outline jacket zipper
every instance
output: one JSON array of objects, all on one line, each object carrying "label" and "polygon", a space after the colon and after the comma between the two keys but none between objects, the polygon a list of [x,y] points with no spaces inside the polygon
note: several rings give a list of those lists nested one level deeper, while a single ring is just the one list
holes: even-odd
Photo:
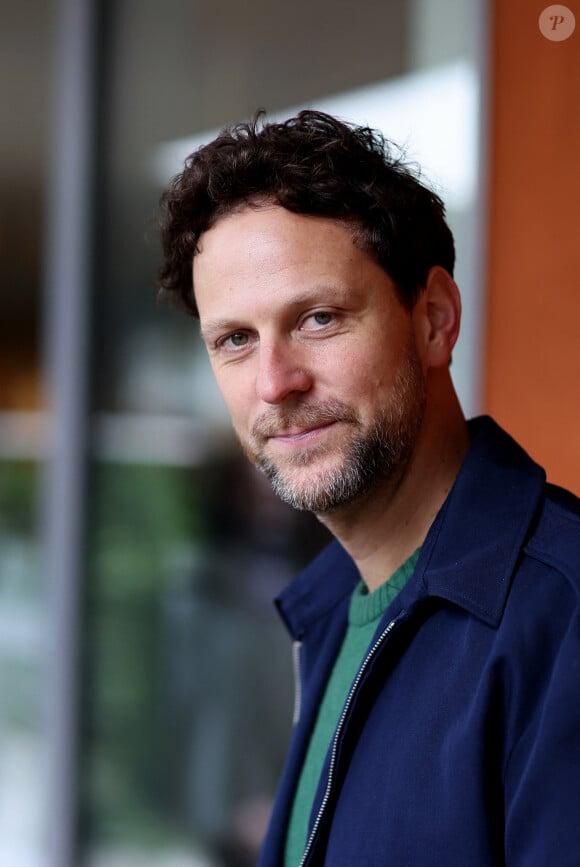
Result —
[{"label": "jacket zipper", "polygon": [[302,701],[302,684],[300,658],[300,653],[302,645],[302,641],[294,641],[292,648],[293,671],[294,677],[294,707],[293,711],[292,724],[296,725],[300,717]]},{"label": "jacket zipper", "polygon": [[350,689],[333,738],[329,770],[325,792],[302,858],[299,867],[304,867],[311,850],[329,800],[334,780],[334,775],[338,745],[347,715],[361,680],[368,666],[387,637],[402,615],[391,620],[374,644],[366,656]]}]

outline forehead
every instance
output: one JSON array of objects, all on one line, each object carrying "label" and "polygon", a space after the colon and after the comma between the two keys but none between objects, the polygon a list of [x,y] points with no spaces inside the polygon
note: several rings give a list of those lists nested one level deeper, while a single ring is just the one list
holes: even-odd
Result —
[{"label": "forehead", "polygon": [[201,235],[194,261],[194,275],[200,271],[205,274],[200,265],[219,267],[264,266],[269,259],[275,269],[281,260],[300,261],[325,258],[328,253],[340,253],[341,259],[355,256],[358,251],[354,244],[352,225],[325,217],[297,214],[275,205],[265,205],[260,207],[245,207],[221,218],[208,230]]},{"label": "forehead", "polygon": [[201,320],[217,306],[237,302],[242,295],[248,300],[268,292],[270,300],[283,299],[287,293],[309,292],[316,286],[335,287],[342,290],[362,291],[365,283],[392,282],[370,255],[356,246],[353,239],[353,228],[351,224],[324,217],[296,214],[278,206],[265,206],[258,209],[249,207],[223,217],[201,236],[193,264],[193,284]]}]

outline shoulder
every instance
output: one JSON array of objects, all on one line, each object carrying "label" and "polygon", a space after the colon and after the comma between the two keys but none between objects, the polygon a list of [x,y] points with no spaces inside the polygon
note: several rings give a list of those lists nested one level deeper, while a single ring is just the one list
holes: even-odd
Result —
[{"label": "shoulder", "polygon": [[513,689],[519,680],[514,671],[519,670],[524,691],[526,682],[533,683],[540,693],[542,678],[548,685],[558,670],[558,682],[567,683],[578,691],[578,666],[580,662],[580,501],[569,492],[547,485],[536,516],[518,556],[497,637],[500,652],[509,660]]},{"label": "shoulder", "polygon": [[547,483],[538,517],[524,548],[524,555],[562,578],[580,606],[580,500],[569,491]]}]

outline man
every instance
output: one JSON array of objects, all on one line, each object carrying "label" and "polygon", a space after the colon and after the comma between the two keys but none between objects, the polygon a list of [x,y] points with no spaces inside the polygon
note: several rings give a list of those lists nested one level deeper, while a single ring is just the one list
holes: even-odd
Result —
[{"label": "man", "polygon": [[162,289],[198,315],[211,363],[245,453],[267,474],[280,497],[297,508],[312,510],[337,538],[278,599],[279,609],[300,651],[297,721],[260,865],[351,867],[456,865],[483,866],[580,865],[580,507],[570,494],[546,485],[544,472],[489,418],[465,423],[448,369],[460,322],[460,297],[453,279],[454,249],[441,201],[411,174],[372,130],[350,127],[322,113],[306,111],[283,124],[240,124],[192,155],[164,198]]}]

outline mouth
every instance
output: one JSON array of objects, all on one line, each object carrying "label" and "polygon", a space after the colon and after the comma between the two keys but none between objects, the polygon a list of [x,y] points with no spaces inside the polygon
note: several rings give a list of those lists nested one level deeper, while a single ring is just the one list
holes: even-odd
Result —
[{"label": "mouth", "polygon": [[269,440],[277,443],[291,445],[304,445],[314,441],[323,435],[327,430],[335,425],[336,421],[328,421],[316,425],[312,425],[305,428],[290,428],[276,432],[268,437]]}]

